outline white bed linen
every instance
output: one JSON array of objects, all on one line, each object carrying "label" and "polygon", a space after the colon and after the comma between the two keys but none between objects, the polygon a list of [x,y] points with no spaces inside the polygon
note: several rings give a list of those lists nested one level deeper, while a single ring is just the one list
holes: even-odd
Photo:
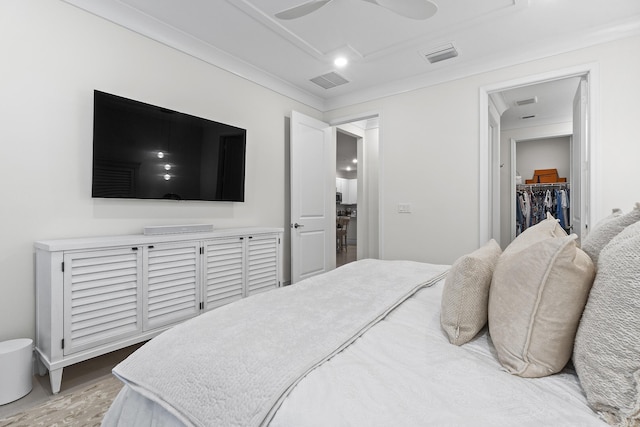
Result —
[{"label": "white bed linen", "polygon": [[[442,282],[419,292],[374,326],[349,347],[307,375],[287,397],[271,422],[271,426],[550,426],[607,426],[587,405],[584,394],[574,373],[569,371],[545,378],[527,379],[514,376],[502,370],[495,356],[493,347],[485,331],[469,343],[460,347],[449,344],[440,327],[439,317]],[[173,426],[182,424],[157,405],[125,386],[108,415],[108,425],[137,425]]]}]

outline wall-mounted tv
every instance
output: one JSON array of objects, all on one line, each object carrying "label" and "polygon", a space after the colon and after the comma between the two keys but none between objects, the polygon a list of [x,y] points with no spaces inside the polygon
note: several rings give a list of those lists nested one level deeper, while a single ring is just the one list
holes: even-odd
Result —
[{"label": "wall-mounted tv", "polygon": [[228,125],[95,90],[94,98],[92,198],[158,199],[222,201],[244,202],[246,130]]}]

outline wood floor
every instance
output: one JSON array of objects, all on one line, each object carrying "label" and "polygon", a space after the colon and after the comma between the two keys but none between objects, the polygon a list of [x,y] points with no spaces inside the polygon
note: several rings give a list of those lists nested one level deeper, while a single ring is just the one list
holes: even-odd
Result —
[{"label": "wood floor", "polygon": [[336,253],[336,267],[355,261],[356,261],[357,257],[357,245],[347,245],[347,249],[339,250]]},{"label": "wood floor", "polygon": [[[80,389],[103,378],[111,373],[112,368],[143,344],[136,344],[136,345],[119,350],[64,368],[60,394]],[[28,410],[47,401],[52,400],[58,396],[52,394],[49,382],[48,374],[44,376],[34,375],[32,383],[33,387],[30,393],[20,399],[4,405],[0,405],[0,421],[11,416]]]}]

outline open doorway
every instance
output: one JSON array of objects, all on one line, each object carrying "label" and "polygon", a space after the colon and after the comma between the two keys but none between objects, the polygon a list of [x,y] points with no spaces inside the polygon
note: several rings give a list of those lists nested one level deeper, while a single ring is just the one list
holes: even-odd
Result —
[{"label": "open doorway", "polygon": [[[520,233],[546,218],[547,212],[551,213],[568,233],[573,232],[573,221],[579,221],[580,215],[573,215],[573,190],[580,191],[582,184],[580,174],[576,173],[580,168],[580,156],[573,158],[572,142],[574,129],[574,102],[582,77],[573,76],[509,89],[493,94],[494,98],[500,96],[506,108],[500,117],[501,141],[501,151],[508,160],[501,162],[505,171],[500,180],[501,212],[501,244],[504,248]],[[575,232],[580,232],[579,226]]]},{"label": "open doorway", "polygon": [[330,124],[292,110],[290,121],[289,153],[290,171],[290,196],[291,284],[335,268],[336,228],[336,205],[334,201],[336,194],[336,138],[338,125],[343,132],[350,133],[357,137],[358,168],[357,175],[357,259],[368,258],[380,258],[380,224],[379,163],[381,145],[379,140],[378,113],[337,120]]},{"label": "open doorway", "polygon": [[379,154],[378,127],[378,117],[372,118],[353,121],[336,126],[336,235],[337,239],[336,252],[336,263],[337,267],[362,258],[378,258],[378,158]]},{"label": "open doorway", "polygon": [[[583,238],[588,231],[588,224],[592,222],[590,204],[596,202],[596,195],[594,186],[597,157],[595,139],[595,106],[597,102],[597,68],[593,63],[578,67],[527,77],[480,88],[481,125],[480,140],[480,245],[494,237],[504,247],[513,239],[516,213],[516,141],[522,141],[571,135],[570,172],[567,177],[571,182],[574,205],[571,209],[574,227],[570,230]],[[550,87],[559,84],[567,84],[569,88],[563,104],[569,112],[561,119],[553,119],[542,114],[536,118],[514,107],[518,100],[522,106],[532,102],[531,96],[504,97],[503,94],[512,94],[519,90]],[[497,112],[497,117],[503,117],[509,109],[522,121],[529,120],[526,126],[508,131],[501,126],[505,123],[500,119],[500,138],[492,139],[490,130],[492,126],[491,111]],[[497,148],[499,156],[494,155]],[[522,177],[531,179],[535,177]]]},{"label": "open doorway", "polygon": [[336,235],[337,239],[336,252],[336,267],[357,260],[357,213],[358,207],[357,176],[358,166],[357,147],[359,138],[338,128],[336,142]]}]

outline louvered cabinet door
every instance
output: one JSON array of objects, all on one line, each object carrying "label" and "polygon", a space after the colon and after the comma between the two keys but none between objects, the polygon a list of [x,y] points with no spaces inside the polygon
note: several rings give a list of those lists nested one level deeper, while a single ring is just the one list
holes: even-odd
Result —
[{"label": "louvered cabinet door", "polygon": [[243,295],[244,271],[244,238],[236,237],[203,242],[204,243],[204,309],[209,310],[232,302],[241,299]]},{"label": "louvered cabinet door", "polygon": [[198,242],[187,242],[181,243],[156,244],[144,248],[144,282],[143,292],[145,305],[144,312],[144,331],[149,330],[179,322],[199,314],[200,297],[199,292],[199,256],[200,246]]},{"label": "louvered cabinet door", "polygon": [[141,252],[137,246],[104,250],[65,253],[64,258],[64,354],[66,355],[137,334],[142,330],[142,304],[141,295],[142,271]]},{"label": "louvered cabinet door", "polygon": [[247,273],[246,288],[246,296],[276,288],[279,286],[279,264],[278,259],[279,253],[278,240],[278,236],[270,235],[265,236],[256,236],[252,237],[247,240],[247,254],[246,269]]}]

